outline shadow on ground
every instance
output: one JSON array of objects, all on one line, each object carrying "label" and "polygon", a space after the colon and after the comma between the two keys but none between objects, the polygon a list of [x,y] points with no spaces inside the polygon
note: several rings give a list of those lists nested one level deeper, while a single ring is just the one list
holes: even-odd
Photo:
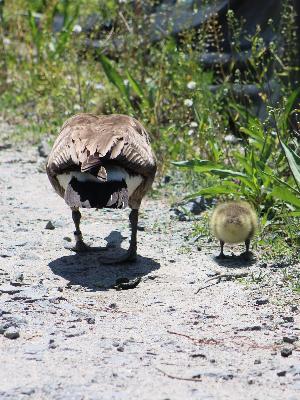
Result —
[{"label": "shadow on ground", "polygon": [[249,259],[246,258],[241,255],[233,255],[235,254],[230,255],[226,255],[226,258],[219,258],[216,256],[213,257],[214,261],[220,266],[222,266],[228,268],[242,268],[249,267],[254,264],[255,264],[257,260],[255,256],[251,253],[251,255]]},{"label": "shadow on ground", "polygon": [[79,285],[94,291],[108,290],[114,286],[118,278],[127,278],[131,280],[140,277],[144,276],[161,267],[160,264],[148,257],[138,256],[136,262],[130,262],[117,265],[102,264],[101,259],[105,253],[105,257],[117,257],[122,255],[126,250],[119,247],[124,239],[119,233],[114,231],[106,239],[108,243],[107,251],[93,251],[88,253],[80,254],[69,253],[71,255],[64,256],[50,262],[49,265],[54,274],[60,276],[69,281],[69,285]]}]

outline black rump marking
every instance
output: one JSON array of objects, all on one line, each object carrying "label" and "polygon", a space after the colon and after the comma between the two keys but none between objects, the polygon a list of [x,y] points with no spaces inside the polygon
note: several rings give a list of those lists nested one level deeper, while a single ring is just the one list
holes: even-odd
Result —
[{"label": "black rump marking", "polygon": [[96,208],[124,208],[128,206],[128,192],[125,180],[119,181],[113,181],[99,182],[88,181],[82,182],[73,177],[67,187],[64,198],[67,204],[71,207]]}]

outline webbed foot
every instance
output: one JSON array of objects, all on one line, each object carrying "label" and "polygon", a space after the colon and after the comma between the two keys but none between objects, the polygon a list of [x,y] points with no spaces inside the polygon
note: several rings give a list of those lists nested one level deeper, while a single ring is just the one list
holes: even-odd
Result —
[{"label": "webbed foot", "polygon": [[66,249],[77,253],[84,253],[102,251],[106,251],[107,249],[107,247],[92,247],[86,244],[81,240],[80,240],[76,242],[75,246],[65,246]]}]

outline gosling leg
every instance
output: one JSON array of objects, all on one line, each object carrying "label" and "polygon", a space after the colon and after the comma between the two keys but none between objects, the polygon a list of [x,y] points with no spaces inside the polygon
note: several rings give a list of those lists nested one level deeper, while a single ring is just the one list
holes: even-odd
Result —
[{"label": "gosling leg", "polygon": [[223,259],[226,258],[226,254],[225,256],[223,249],[224,249],[224,243],[225,245],[224,241],[220,240],[220,244],[221,250],[220,254],[216,257],[219,259]]}]

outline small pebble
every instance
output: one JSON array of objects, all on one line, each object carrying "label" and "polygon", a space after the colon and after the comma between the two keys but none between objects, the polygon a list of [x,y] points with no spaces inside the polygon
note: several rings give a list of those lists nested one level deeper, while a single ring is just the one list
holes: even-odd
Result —
[{"label": "small pebble", "polygon": [[51,221],[48,221],[45,227],[45,229],[52,230],[56,229],[55,228],[55,227]]},{"label": "small pebble", "polygon": [[283,342],[287,343],[292,344],[298,340],[300,338],[297,336],[287,336],[283,337]]},{"label": "small pebble", "polygon": [[277,372],[277,376],[281,377],[286,375],[286,371],[285,370]]},{"label": "small pebble", "polygon": [[4,332],[4,336],[9,339],[15,339],[19,337],[20,336],[19,331],[17,328],[13,327],[10,327]]},{"label": "small pebble", "polygon": [[281,356],[284,357],[289,357],[292,353],[292,349],[288,348],[283,348],[281,351]]},{"label": "small pebble", "polygon": [[294,322],[294,317],[292,316],[283,316],[283,320],[286,322]]},{"label": "small pebble", "polygon": [[257,299],[256,302],[257,305],[264,305],[269,303],[269,302],[268,298],[259,298],[261,299]]}]

